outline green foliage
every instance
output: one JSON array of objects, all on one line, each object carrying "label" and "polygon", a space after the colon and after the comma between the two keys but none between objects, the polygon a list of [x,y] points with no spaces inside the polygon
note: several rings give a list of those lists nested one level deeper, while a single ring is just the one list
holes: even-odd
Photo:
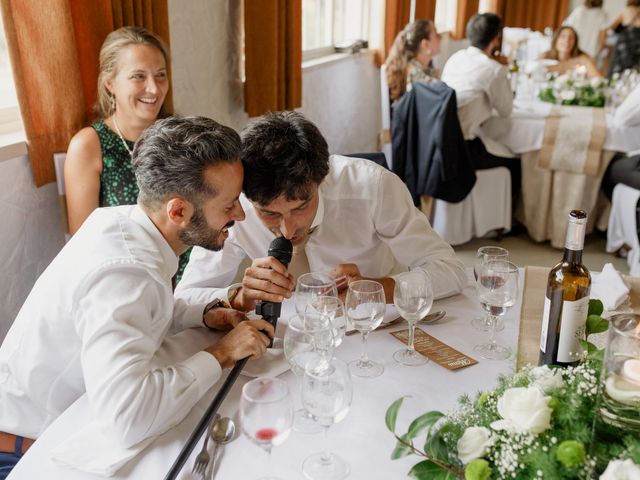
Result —
[{"label": "green foliage", "polygon": [[604,308],[602,301],[601,301],[597,299],[591,299],[589,300],[588,309],[588,316],[595,315],[599,316],[603,314]]},{"label": "green foliage", "polygon": [[489,464],[486,460],[482,459],[477,459],[472,461],[466,466],[465,471],[465,480],[488,480],[491,476],[492,470]]},{"label": "green foliage", "polygon": [[566,467],[575,467],[583,464],[586,454],[583,443],[573,440],[566,440],[559,445],[556,454],[556,459]]}]

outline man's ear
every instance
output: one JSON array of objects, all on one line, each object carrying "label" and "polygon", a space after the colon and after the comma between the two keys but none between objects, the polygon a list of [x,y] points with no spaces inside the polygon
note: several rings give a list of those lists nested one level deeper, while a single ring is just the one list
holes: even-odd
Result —
[{"label": "man's ear", "polygon": [[187,226],[189,223],[194,211],[193,205],[188,201],[181,197],[175,197],[168,200],[165,207],[167,216],[170,222],[175,225],[183,228]]}]

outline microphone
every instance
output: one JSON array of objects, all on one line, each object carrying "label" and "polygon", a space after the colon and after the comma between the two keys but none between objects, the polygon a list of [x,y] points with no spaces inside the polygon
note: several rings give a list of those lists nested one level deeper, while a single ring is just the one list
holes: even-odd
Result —
[{"label": "microphone", "polygon": [[[267,254],[275,258],[286,267],[287,267],[291,260],[293,247],[291,241],[283,237],[276,237],[271,243]],[[261,301],[256,306],[256,314],[260,315],[264,319],[273,325],[274,330],[281,313],[281,302],[275,302]]]}]

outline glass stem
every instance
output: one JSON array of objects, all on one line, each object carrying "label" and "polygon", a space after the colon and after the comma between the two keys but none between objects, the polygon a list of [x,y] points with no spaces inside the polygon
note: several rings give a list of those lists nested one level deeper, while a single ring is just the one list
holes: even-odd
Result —
[{"label": "glass stem", "polygon": [[362,349],[361,360],[360,358],[361,363],[367,363],[369,362],[369,358],[367,352],[367,340],[369,333],[368,331],[363,331],[362,334]]},{"label": "glass stem", "polygon": [[331,462],[331,454],[329,450],[329,441],[328,437],[329,425],[323,425],[324,435],[324,442],[325,446],[323,452],[321,453],[320,460],[324,465],[329,465]]},{"label": "glass stem", "polygon": [[497,317],[489,314],[488,316],[490,336],[489,340],[490,348],[491,350],[495,350],[495,348],[497,344],[495,338],[496,329]]},{"label": "glass stem", "polygon": [[486,314],[484,318],[484,323],[487,328],[488,329],[490,329],[492,327],[490,315],[488,314]]},{"label": "glass stem", "polygon": [[413,320],[408,320],[409,331],[408,344],[408,348],[411,352],[412,355],[415,351],[414,344],[415,328],[416,322]]}]

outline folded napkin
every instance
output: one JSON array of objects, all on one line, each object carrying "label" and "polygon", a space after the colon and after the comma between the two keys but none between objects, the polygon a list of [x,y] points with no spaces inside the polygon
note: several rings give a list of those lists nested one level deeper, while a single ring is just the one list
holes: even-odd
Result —
[{"label": "folded napkin", "polygon": [[629,292],[629,288],[622,278],[619,272],[615,269],[611,263],[607,263],[603,268],[601,273],[595,275],[592,284],[590,298],[602,300],[605,310],[612,311],[618,307],[628,298]]},{"label": "folded napkin", "polygon": [[156,437],[151,437],[129,448],[124,447],[112,436],[108,434],[109,429],[95,421],[91,421],[79,431],[50,451],[50,458],[57,465],[68,467],[103,476],[112,476],[125,464],[149,445]]}]

